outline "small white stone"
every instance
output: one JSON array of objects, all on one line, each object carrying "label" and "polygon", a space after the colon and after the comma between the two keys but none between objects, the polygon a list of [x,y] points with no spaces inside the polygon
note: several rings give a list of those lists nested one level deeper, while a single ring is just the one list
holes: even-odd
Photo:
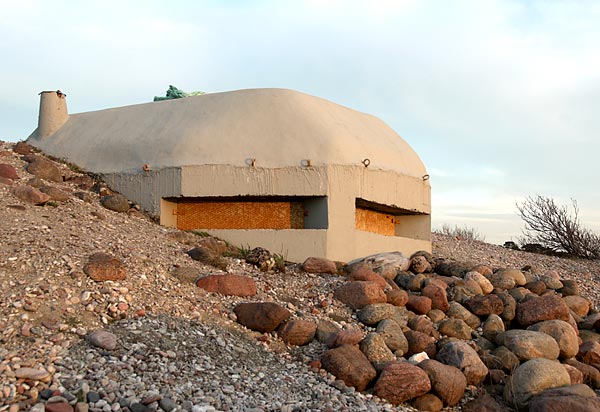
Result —
[{"label": "small white stone", "polygon": [[429,358],[426,352],[421,352],[411,356],[408,360],[408,362],[415,365],[421,362],[421,361],[429,359]]}]

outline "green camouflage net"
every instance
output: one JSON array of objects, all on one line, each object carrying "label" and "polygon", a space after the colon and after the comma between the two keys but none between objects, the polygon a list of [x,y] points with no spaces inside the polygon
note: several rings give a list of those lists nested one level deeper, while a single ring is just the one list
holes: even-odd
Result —
[{"label": "green camouflage net", "polygon": [[165,100],[176,99],[185,97],[196,96],[205,94],[205,92],[200,91],[187,93],[183,91],[172,85],[170,85],[166,93],[166,97],[158,96],[154,96],[154,101],[160,101]]}]

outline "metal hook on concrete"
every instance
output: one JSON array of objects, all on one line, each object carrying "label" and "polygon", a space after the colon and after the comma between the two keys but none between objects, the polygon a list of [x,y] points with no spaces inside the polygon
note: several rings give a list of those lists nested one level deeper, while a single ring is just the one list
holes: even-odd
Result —
[{"label": "metal hook on concrete", "polygon": [[150,170],[150,166],[147,164],[143,164],[142,166],[142,170],[145,172],[149,172]]},{"label": "metal hook on concrete", "polygon": [[430,176],[427,174],[426,174],[422,176],[423,181],[426,181],[430,179]]},{"label": "metal hook on concrete", "polygon": [[363,167],[367,167],[369,166],[371,162],[369,158],[364,158],[366,159],[363,159],[361,163],[365,166]]},{"label": "metal hook on concrete", "polygon": [[249,158],[245,160],[245,162],[248,166],[255,167],[256,163],[256,158]]},{"label": "metal hook on concrete", "polygon": [[301,165],[301,166],[306,167],[311,167],[311,160],[309,159],[304,159],[300,161]]}]

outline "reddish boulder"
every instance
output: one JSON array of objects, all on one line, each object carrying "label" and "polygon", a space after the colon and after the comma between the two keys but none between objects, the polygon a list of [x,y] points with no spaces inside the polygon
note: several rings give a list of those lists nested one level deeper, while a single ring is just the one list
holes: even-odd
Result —
[{"label": "reddish boulder", "polygon": [[414,354],[422,352],[426,352],[430,359],[436,356],[436,349],[435,340],[433,337],[426,334],[418,331],[409,330],[404,332],[404,334],[408,342],[408,352],[403,356],[409,357]]},{"label": "reddish boulder", "polygon": [[579,347],[579,350],[577,354],[577,358],[581,361],[586,364],[600,367],[600,343],[593,341],[583,342]]},{"label": "reddish boulder", "polygon": [[441,399],[430,393],[425,394],[414,399],[412,403],[414,407],[420,411],[434,412],[441,411],[443,407],[443,403]]},{"label": "reddish boulder", "polygon": [[571,310],[577,315],[582,318],[587,316],[589,311],[592,306],[590,302],[585,298],[581,296],[572,295],[570,296],[565,296],[563,299],[566,304],[569,308]]},{"label": "reddish boulder", "polygon": [[311,273],[320,273],[337,274],[337,268],[336,263],[326,258],[308,257],[302,265],[303,271]]},{"label": "reddish boulder", "polygon": [[425,394],[431,390],[431,383],[427,374],[424,370],[416,366],[406,362],[391,362],[386,365],[381,374],[374,387],[374,393],[378,396],[385,399],[391,403],[397,405],[409,400]]},{"label": "reddish boulder", "polygon": [[54,402],[50,403],[46,403],[44,407],[45,408],[45,412],[73,412],[74,410],[72,406],[69,403],[65,402]]},{"label": "reddish boulder", "polygon": [[293,319],[281,325],[278,329],[278,335],[284,342],[290,345],[302,346],[311,342],[315,335],[317,327],[315,322],[299,319]]},{"label": "reddish boulder", "polygon": [[48,181],[61,182],[63,181],[63,177],[58,167],[52,162],[48,160],[38,157],[26,166],[26,170],[30,173],[40,178]]},{"label": "reddish boulder", "polygon": [[13,150],[15,153],[23,155],[27,155],[31,154],[36,150],[33,146],[29,144],[24,141],[19,141],[21,142],[18,142],[14,145]]},{"label": "reddish boulder", "polygon": [[529,290],[533,293],[537,295],[541,295],[542,294],[547,290],[547,286],[546,285],[543,281],[539,280],[535,281],[529,282],[524,285],[525,288]]},{"label": "reddish boulder", "polygon": [[568,322],[570,313],[568,307],[562,298],[552,293],[537,297],[532,297],[519,302],[516,309],[516,320],[523,326],[528,326],[541,321],[556,319],[562,320]]},{"label": "reddish boulder", "polygon": [[422,296],[430,297],[431,301],[431,307],[434,309],[438,309],[444,312],[448,311],[449,305],[446,290],[446,288],[442,286],[435,282],[431,282],[421,290]]},{"label": "reddish boulder", "polygon": [[0,184],[7,185],[7,186],[11,186],[13,184],[13,180],[8,178],[2,177],[0,177]]},{"label": "reddish boulder", "polygon": [[125,280],[127,272],[123,263],[118,259],[109,254],[104,253],[99,253],[91,254],[88,259],[88,263],[84,266],[83,270],[93,281],[110,281]]},{"label": "reddish boulder", "polygon": [[257,289],[255,281],[251,277],[237,274],[226,274],[222,275],[209,275],[201,278],[196,281],[197,286],[209,292],[217,293],[228,296],[252,296],[256,295]]},{"label": "reddish boulder", "polygon": [[467,382],[466,378],[460,370],[454,366],[446,365],[438,361],[431,359],[427,359],[417,365],[427,373],[431,382],[433,392],[439,396],[446,405],[451,406],[457,405],[466,390]]},{"label": "reddish boulder", "polygon": [[360,350],[358,347],[351,345],[342,345],[342,346],[326,351],[321,358],[322,367],[342,381],[348,386],[353,387],[360,391],[364,390],[376,376],[376,371],[364,354]]},{"label": "reddish boulder", "polygon": [[377,283],[381,288],[385,289],[389,285],[385,278],[371,270],[370,268],[364,265],[358,265],[353,268],[352,272],[348,275],[348,279],[354,281],[368,281]]},{"label": "reddish boulder", "polygon": [[429,297],[425,296],[411,295],[408,296],[408,300],[406,304],[406,308],[418,314],[427,314],[432,308],[432,301]]},{"label": "reddish boulder", "polygon": [[428,316],[422,315],[418,315],[411,318],[408,322],[408,326],[411,330],[421,332],[437,339],[440,337],[440,334],[431,320]]},{"label": "reddish boulder", "polygon": [[335,291],[334,298],[349,306],[354,309],[359,309],[367,305],[377,303],[384,303],[388,300],[383,289],[375,282],[356,281],[344,284]]},{"label": "reddish boulder", "polygon": [[497,296],[493,294],[489,294],[487,295],[478,295],[471,298],[465,301],[464,305],[468,310],[476,315],[481,316],[487,316],[491,314],[499,315],[503,313],[504,307],[502,300]]},{"label": "reddish boulder", "polygon": [[411,257],[410,262],[410,270],[412,273],[419,274],[432,271],[431,265],[428,261],[425,256],[419,255]]},{"label": "reddish boulder", "polygon": [[501,291],[495,294],[501,299],[504,306],[503,312],[500,315],[501,318],[506,321],[511,321],[515,318],[516,314],[516,308],[517,302],[515,298],[511,294],[506,291]]},{"label": "reddish boulder", "polygon": [[64,202],[70,199],[70,195],[65,192],[57,188],[50,186],[41,186],[43,187],[39,188],[40,192],[47,194],[53,201]]},{"label": "reddish boulder", "polygon": [[583,375],[583,382],[596,389],[600,388],[600,371],[594,367],[578,361],[574,359],[567,359],[564,363],[573,367],[579,370]]},{"label": "reddish boulder", "polygon": [[238,323],[250,329],[264,333],[269,333],[276,329],[280,324],[292,315],[287,309],[276,303],[270,302],[251,302],[249,303],[241,303],[235,307],[234,312],[236,314]]},{"label": "reddish boulder", "polygon": [[0,177],[3,177],[9,179],[15,180],[20,178],[16,170],[12,165],[6,164],[0,164]]},{"label": "reddish boulder", "polygon": [[358,329],[348,329],[335,332],[329,336],[326,343],[328,347],[332,348],[344,345],[357,345],[363,338],[363,332]]},{"label": "reddish boulder", "polygon": [[47,195],[34,188],[26,186],[17,186],[12,189],[12,193],[19,199],[25,202],[30,203],[34,205],[43,205],[50,200],[50,196]]},{"label": "reddish boulder", "polygon": [[401,289],[391,289],[386,292],[387,302],[395,306],[405,306],[408,301],[408,293]]},{"label": "reddish boulder", "polygon": [[583,382],[583,373],[578,369],[577,368],[566,363],[563,363],[563,366],[568,373],[570,377],[571,385],[580,384],[584,383]]}]

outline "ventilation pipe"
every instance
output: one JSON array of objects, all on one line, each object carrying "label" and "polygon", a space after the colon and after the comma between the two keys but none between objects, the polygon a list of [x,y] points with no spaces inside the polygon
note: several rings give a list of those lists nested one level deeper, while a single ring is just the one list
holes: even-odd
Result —
[{"label": "ventilation pipe", "polygon": [[55,91],[42,91],[40,94],[40,103],[38,125],[38,137],[42,139],[51,135],[61,128],[68,119],[69,116],[67,110],[66,99],[66,95],[59,90]]}]

